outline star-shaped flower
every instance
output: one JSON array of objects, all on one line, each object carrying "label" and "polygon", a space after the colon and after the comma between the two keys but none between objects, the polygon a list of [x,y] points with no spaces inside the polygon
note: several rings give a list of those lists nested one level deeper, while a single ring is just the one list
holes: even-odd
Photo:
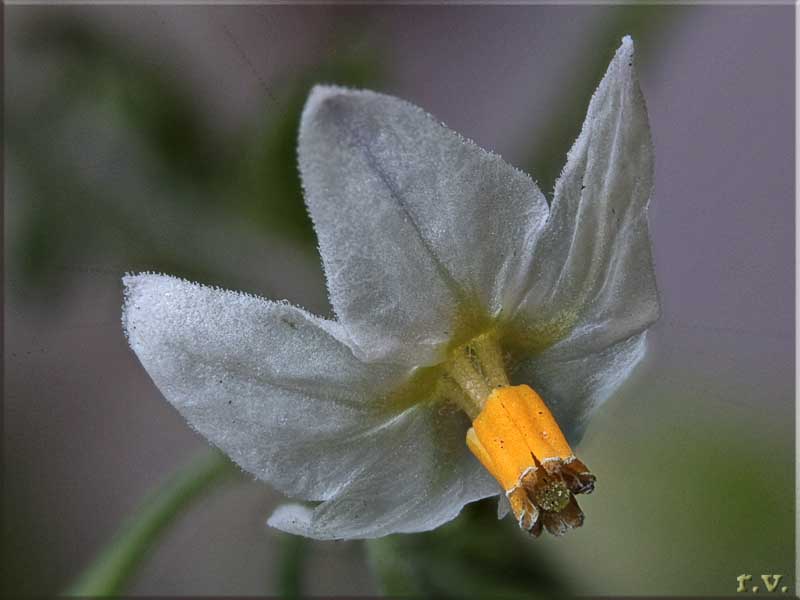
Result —
[{"label": "star-shaped flower", "polygon": [[335,87],[314,87],[303,113],[299,138],[299,160],[306,200],[315,225],[336,321],[322,319],[291,305],[153,274],[126,276],[123,322],[131,346],[162,393],[195,428],[246,470],[294,498],[319,504],[281,506],[268,521],[276,528],[315,538],[365,538],[432,529],[455,517],[466,503],[504,492],[521,527],[538,535],[543,526],[556,535],[583,523],[574,495],[593,490],[594,478],[571,451],[591,414],[622,382],[645,351],[645,331],[660,314],[645,211],[652,191],[653,158],[645,105],[633,68],[633,42],[625,37],[591,101],[585,123],[557,183],[551,207],[530,177],[450,130],[417,107],[390,96]]}]

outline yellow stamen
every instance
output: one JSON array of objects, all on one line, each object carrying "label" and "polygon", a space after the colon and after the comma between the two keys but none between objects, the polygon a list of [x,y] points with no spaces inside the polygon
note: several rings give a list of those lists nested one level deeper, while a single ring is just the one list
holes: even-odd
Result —
[{"label": "yellow stamen", "polygon": [[574,501],[574,494],[591,492],[594,485],[594,478],[583,464],[577,460],[552,414],[539,395],[527,385],[498,387],[490,393],[467,435],[467,445],[480,462],[497,480],[505,491],[521,527],[536,535],[542,531],[542,524],[555,535],[561,535],[570,527],[580,526],[584,517]]},{"label": "yellow stamen", "polygon": [[446,374],[439,384],[440,397],[461,407],[474,423],[466,435],[466,445],[503,488],[521,528],[536,536],[545,528],[556,536],[583,524],[583,515],[574,498],[574,494],[587,493],[593,491],[595,478],[581,461],[577,460],[556,421],[540,396],[527,385],[510,386],[505,369],[505,356],[492,332],[488,332],[453,350],[446,364]]}]

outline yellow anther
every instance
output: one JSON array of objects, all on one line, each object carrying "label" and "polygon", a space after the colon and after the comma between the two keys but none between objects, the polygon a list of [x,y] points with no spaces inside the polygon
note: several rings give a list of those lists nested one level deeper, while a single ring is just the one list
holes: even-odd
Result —
[{"label": "yellow anther", "polygon": [[539,395],[527,385],[500,387],[492,391],[467,434],[467,445],[480,462],[497,480],[505,491],[521,527],[538,536],[542,528],[541,516],[546,528],[557,535],[582,523],[582,514],[574,501],[573,494],[591,492],[594,485],[594,478],[582,463],[576,459],[554,417]]}]

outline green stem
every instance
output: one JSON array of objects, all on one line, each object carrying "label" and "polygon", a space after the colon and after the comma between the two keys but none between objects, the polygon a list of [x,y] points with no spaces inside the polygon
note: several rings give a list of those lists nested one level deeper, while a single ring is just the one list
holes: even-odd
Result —
[{"label": "green stem", "polygon": [[384,538],[369,539],[364,542],[366,550],[367,561],[371,571],[375,577],[381,593],[386,596],[413,596],[420,595],[423,582],[413,567],[413,561],[403,552],[404,548],[401,547],[402,538],[398,536],[389,536]]},{"label": "green stem", "polygon": [[185,468],[171,477],[163,486],[145,500],[141,508],[125,522],[114,538],[82,575],[66,590],[65,595],[74,596],[106,596],[119,594],[154,544],[182,511],[216,484],[235,471],[230,468],[230,462],[217,450],[198,456]]},{"label": "green stem", "polygon": [[302,597],[304,566],[305,559],[308,548],[307,539],[300,536],[285,534],[280,537],[278,571],[278,596],[282,598],[298,598]]}]

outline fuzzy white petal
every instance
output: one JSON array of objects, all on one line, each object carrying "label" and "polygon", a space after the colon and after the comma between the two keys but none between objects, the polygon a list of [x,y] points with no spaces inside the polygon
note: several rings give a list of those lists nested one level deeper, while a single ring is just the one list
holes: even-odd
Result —
[{"label": "fuzzy white petal", "polygon": [[499,493],[498,485],[467,450],[464,439],[468,423],[462,415],[440,414],[440,406],[425,404],[416,406],[399,415],[384,432],[380,444],[392,448],[391,452],[376,452],[365,466],[364,476],[354,481],[332,499],[312,509],[298,505],[286,505],[277,509],[267,522],[272,526],[291,533],[319,539],[373,538],[395,533],[423,531],[433,529],[457,516],[464,504]]},{"label": "fuzzy white petal", "polygon": [[512,510],[510,503],[507,496],[503,493],[498,496],[497,512],[497,516],[498,520],[505,518]]},{"label": "fuzzy white petal", "polygon": [[581,133],[569,153],[566,165],[556,185],[551,215],[537,245],[535,262],[530,274],[531,289],[520,305],[517,320],[519,329],[546,327],[548,321],[559,325],[568,324],[572,332],[556,346],[565,358],[600,349],[644,330],[658,318],[659,306],[647,222],[647,206],[653,189],[653,152],[645,102],[635,73],[633,41],[625,37],[591,101]]},{"label": "fuzzy white petal", "polygon": [[513,381],[530,385],[542,395],[571,444],[577,444],[583,435],[585,426],[595,409],[605,402],[626,379],[646,352],[646,331],[612,345],[599,352],[592,352],[565,361],[557,349],[546,351],[525,363],[514,373]]},{"label": "fuzzy white petal", "polygon": [[434,363],[458,326],[465,305],[478,308],[491,316],[506,308],[526,282],[532,250],[549,210],[542,195],[530,177],[443,126],[421,109],[397,98],[370,92],[331,87],[315,87],[303,112],[299,143],[299,160],[307,203],[315,225],[334,309],[366,360],[393,359],[415,364]]},{"label": "fuzzy white petal", "polygon": [[210,288],[167,276],[145,274],[126,277],[123,323],[131,347],[165,398],[175,406],[194,428],[229,455],[240,466],[284,492],[302,499],[324,500],[335,496],[370,466],[378,453],[395,451],[383,441],[393,415],[386,407],[386,393],[406,375],[406,369],[384,364],[363,365],[340,339],[340,327],[287,304],[271,302],[244,294]]}]

